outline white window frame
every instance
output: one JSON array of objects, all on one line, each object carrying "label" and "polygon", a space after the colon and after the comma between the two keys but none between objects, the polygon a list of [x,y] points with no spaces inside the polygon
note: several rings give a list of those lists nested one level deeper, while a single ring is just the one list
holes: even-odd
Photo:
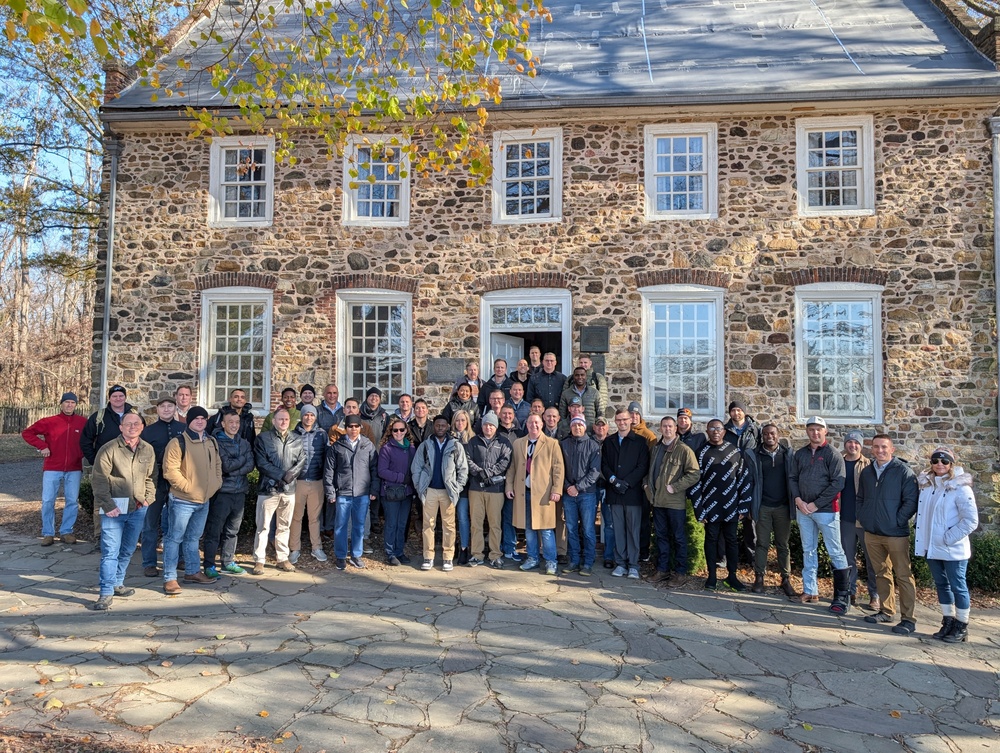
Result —
[{"label": "white window frame", "polygon": [[[342,172],[342,224],[346,226],[369,227],[404,227],[409,225],[410,192],[411,172],[408,152],[403,151],[409,143],[399,135],[390,135],[368,136],[356,134],[348,137],[344,152]],[[357,215],[358,202],[357,186],[352,188],[351,183],[358,183],[358,178],[351,176],[351,170],[359,170],[358,152],[359,148],[372,146],[378,143],[385,143],[388,148],[398,151],[400,155],[399,170],[399,217],[372,217]]]},{"label": "white window frame", "polygon": [[715,335],[718,348],[715,375],[716,384],[714,394],[717,409],[708,413],[693,411],[694,421],[706,421],[722,416],[726,384],[725,379],[725,289],[712,286],[685,284],[640,287],[639,292],[642,300],[641,317],[641,361],[643,406],[647,416],[653,416],[658,409],[654,408],[653,397],[652,361],[653,353],[650,347],[653,325],[653,305],[664,303],[709,303],[715,307]]},{"label": "white window frame", "polygon": [[[213,227],[257,227],[270,226],[273,222],[273,215],[275,183],[275,150],[273,136],[242,136],[220,137],[213,138],[210,148],[208,226]],[[234,148],[262,148],[266,149],[267,161],[267,186],[264,218],[225,218],[223,207],[224,191],[222,183],[224,164],[223,151]]]},{"label": "white window frame", "polygon": [[[866,216],[875,214],[875,181],[874,126],[872,114],[846,117],[802,118],[796,119],[796,168],[798,203],[798,215],[803,216]],[[858,206],[846,208],[826,207],[810,207],[808,203],[808,134],[817,131],[854,129],[859,131],[858,147],[861,176],[857,186],[858,194]]]},{"label": "white window frame", "polygon": [[[498,333],[520,331],[532,328],[529,326],[493,327],[491,319],[491,305],[556,305],[561,307],[561,352],[559,356],[559,366],[572,372],[572,294],[569,290],[557,288],[532,288],[528,289],[516,288],[489,292],[482,295],[480,303],[480,373],[488,378],[493,375],[493,364],[490,351],[490,334],[494,332]],[[516,364],[508,364],[508,375],[516,370]],[[544,331],[557,331],[553,329]]]},{"label": "white window frame", "polygon": [[[648,221],[657,221],[675,219],[714,219],[718,217],[718,127],[716,123],[648,124],[644,130],[644,172],[645,216]],[[705,170],[704,199],[704,208],[699,210],[656,210],[656,180],[658,176],[657,165],[656,140],[661,137],[685,137],[702,137],[705,141],[704,166]]]},{"label": "white window frame", "polygon": [[[337,356],[336,373],[336,382],[342,387],[341,400],[354,396],[363,402],[365,396],[354,394],[350,379],[348,338],[352,336],[349,315],[349,307],[354,304],[391,305],[403,305],[405,310],[403,318],[404,329],[402,340],[406,348],[403,374],[404,382],[401,393],[413,393],[413,323],[412,294],[400,291],[380,289],[345,289],[337,292],[336,301],[336,352]],[[395,408],[396,404],[385,402],[386,408]]]},{"label": "white window frame", "polygon": [[[560,126],[551,128],[523,129],[494,132],[493,143],[492,213],[493,224],[533,224],[557,222],[562,220],[563,146],[563,134]],[[552,141],[550,156],[550,172],[551,192],[549,213],[544,215],[506,215],[506,198],[504,188],[505,166],[505,147],[512,143],[527,141],[546,141]]]},{"label": "white window frame", "polygon": [[870,301],[872,305],[873,412],[869,415],[831,416],[819,412],[828,424],[838,425],[883,424],[883,385],[882,295],[884,287],[873,284],[838,282],[834,283],[815,283],[798,286],[795,290],[795,359],[798,415],[803,422],[817,412],[807,409],[804,323],[805,319],[804,304],[810,302]]},{"label": "white window frame", "polygon": [[215,390],[215,370],[211,354],[212,350],[211,343],[215,336],[212,325],[214,317],[212,313],[213,306],[219,305],[247,304],[251,305],[264,304],[264,358],[262,392],[265,405],[254,405],[256,409],[266,410],[270,404],[271,394],[271,365],[273,330],[273,292],[269,289],[244,286],[205,289],[201,294],[201,320],[199,350],[199,392],[201,399],[210,401],[212,409],[218,406],[213,397]]}]

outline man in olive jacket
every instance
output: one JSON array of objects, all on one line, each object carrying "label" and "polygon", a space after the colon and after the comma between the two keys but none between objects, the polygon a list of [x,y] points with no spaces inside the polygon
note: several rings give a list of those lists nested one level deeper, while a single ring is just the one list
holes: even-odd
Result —
[{"label": "man in olive jacket", "polygon": [[893,579],[899,590],[901,621],[891,629],[895,634],[908,635],[916,630],[914,610],[916,600],[915,581],[911,570],[909,539],[910,528],[909,521],[916,514],[919,492],[916,476],[906,463],[894,457],[894,446],[890,436],[878,433],[871,442],[873,462],[861,472],[856,501],[856,517],[865,532],[865,542],[875,570],[880,606],[880,611],[865,618],[868,623],[881,623],[890,621],[895,612],[895,592]]},{"label": "man in olive jacket", "polygon": [[272,415],[272,428],[260,434],[254,446],[255,461],[260,475],[259,489],[256,511],[256,530],[254,544],[254,556],[255,564],[251,574],[263,575],[269,529],[272,517],[277,518],[274,544],[278,570],[294,571],[294,567],[289,561],[289,540],[290,526],[295,504],[295,482],[306,462],[301,435],[290,432],[291,414],[288,409],[280,407]]},{"label": "man in olive jacket", "polygon": [[140,438],[143,427],[141,416],[127,412],[120,421],[120,437],[103,445],[95,455],[92,482],[95,508],[103,519],[101,541],[100,587],[99,598],[93,608],[97,610],[109,610],[114,596],[126,597],[134,594],[134,589],[124,587],[124,576],[142,530],[147,506],[155,499],[156,463],[154,449]]},{"label": "man in olive jacket", "polygon": [[[660,422],[660,439],[650,452],[650,470],[647,479],[647,491],[652,503],[658,551],[657,569],[650,582],[666,581],[666,585],[679,585],[686,581],[688,563],[686,527],[687,511],[686,492],[697,483],[700,477],[699,467],[694,452],[678,438],[676,419],[666,415]],[[674,560],[673,577],[670,573],[671,554]]]}]

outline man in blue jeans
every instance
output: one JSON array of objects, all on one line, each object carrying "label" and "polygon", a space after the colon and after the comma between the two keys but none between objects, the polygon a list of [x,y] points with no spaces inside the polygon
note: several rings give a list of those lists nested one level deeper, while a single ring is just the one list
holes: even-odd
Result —
[{"label": "man in blue jeans", "polygon": [[202,572],[198,543],[203,533],[209,510],[209,500],[222,486],[222,469],[220,452],[215,438],[206,433],[208,412],[201,406],[193,406],[187,413],[187,428],[182,434],[169,442],[164,453],[163,478],[171,485],[168,500],[169,527],[164,542],[164,592],[169,595],[180,594],[181,588],[176,577],[180,546],[184,548],[185,574],[183,579],[185,583],[209,584],[215,581]]},{"label": "man in blue jeans", "polygon": [[155,497],[154,473],[156,464],[153,448],[139,437],[144,426],[141,417],[133,413],[125,413],[120,423],[120,437],[102,446],[95,457],[92,480],[95,509],[99,511],[102,521],[100,579],[99,597],[93,608],[101,611],[109,609],[115,596],[126,597],[134,594],[134,589],[124,587],[124,579],[127,567],[136,547],[143,525],[146,509]]},{"label": "man in blue jeans", "polygon": [[[568,565],[563,568],[563,573],[579,572],[581,576],[591,576],[596,553],[596,512],[597,500],[596,485],[600,475],[601,445],[586,435],[587,425],[583,417],[578,416],[570,419],[570,436],[561,441],[565,470],[563,505],[567,533]],[[582,553],[581,548],[581,528],[582,532]]]},{"label": "man in blue jeans", "polygon": [[160,573],[157,567],[157,543],[162,529],[165,537],[169,524],[166,501],[169,493],[169,484],[162,476],[162,465],[164,453],[169,442],[183,433],[186,427],[185,423],[176,419],[176,409],[175,398],[171,396],[164,396],[156,404],[157,420],[146,427],[142,433],[142,439],[153,447],[157,462],[156,497],[146,511],[146,518],[141,538],[142,546],[141,550],[143,570],[146,577],[157,577]]},{"label": "man in blue jeans", "polygon": [[352,567],[362,569],[366,567],[362,559],[364,527],[370,503],[378,497],[380,487],[377,464],[378,454],[374,444],[361,434],[362,422],[358,415],[348,415],[345,420],[345,434],[327,449],[324,470],[324,489],[328,503],[337,505],[334,539],[335,566],[339,570],[344,570],[349,560]]}]

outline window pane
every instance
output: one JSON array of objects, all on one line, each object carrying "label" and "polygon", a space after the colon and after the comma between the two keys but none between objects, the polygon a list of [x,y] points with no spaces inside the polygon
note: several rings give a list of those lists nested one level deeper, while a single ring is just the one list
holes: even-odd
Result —
[{"label": "window pane", "polygon": [[803,347],[800,352],[806,377],[805,386],[807,410],[821,410],[830,417],[863,418],[873,416],[875,409],[875,354],[878,350],[874,341],[873,300],[861,301],[812,301],[803,306]]},{"label": "window pane", "polygon": [[383,403],[395,405],[403,383],[397,376],[402,375],[407,355],[405,316],[406,310],[405,305],[400,303],[375,305],[353,303],[348,305],[348,315],[351,327],[356,332],[364,332],[363,336],[350,338],[346,362],[348,366],[348,381],[354,392],[361,394],[372,386],[377,386],[384,392]]},{"label": "window pane", "polygon": [[651,305],[651,328],[649,332],[647,372],[652,388],[654,411],[676,410],[681,407],[689,407],[700,413],[712,413],[718,410],[716,403],[718,354],[718,344],[716,334],[716,305],[711,302],[684,302],[676,303],[656,302]]},{"label": "window pane", "polygon": [[266,328],[265,307],[261,304],[216,304],[211,305],[207,314],[215,320],[211,328],[218,335],[228,335],[213,337],[210,343],[209,362],[213,366],[209,375],[209,393],[215,405],[226,401],[232,390],[238,388],[246,390],[249,402],[260,405],[264,399],[263,390],[266,339],[264,333]]}]

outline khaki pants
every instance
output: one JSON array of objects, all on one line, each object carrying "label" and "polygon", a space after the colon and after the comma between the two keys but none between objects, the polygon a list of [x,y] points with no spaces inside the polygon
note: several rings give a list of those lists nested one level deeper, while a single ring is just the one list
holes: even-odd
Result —
[{"label": "khaki pants", "polygon": [[323,510],[324,500],[323,480],[309,481],[297,480],[295,488],[295,503],[289,530],[289,547],[291,551],[299,551],[301,544],[303,515],[304,511],[308,518],[310,541],[312,550],[322,549],[320,534],[320,518]]},{"label": "khaki pants", "polygon": [[257,499],[256,514],[256,530],[254,542],[254,561],[262,563],[266,560],[266,549],[271,519],[276,516],[276,529],[274,543],[277,562],[288,561],[289,553],[289,529],[295,504],[295,494],[275,493],[270,495],[259,495]]},{"label": "khaki pants", "polygon": [[442,544],[443,556],[446,561],[450,561],[454,553],[456,533],[456,505],[451,502],[446,490],[428,488],[423,501],[423,553],[424,559],[434,560],[435,556],[435,528],[438,512],[440,511],[442,523]]},{"label": "khaki pants", "polygon": [[899,590],[901,619],[915,622],[914,613],[916,595],[909,554],[909,537],[890,537],[873,534],[866,531],[864,535],[869,557],[869,565],[875,568],[878,594],[881,602],[881,612],[892,616],[895,611],[895,598],[894,581]]},{"label": "khaki pants", "polygon": [[556,522],[555,533],[557,553],[560,556],[565,556],[568,550],[567,539],[567,529],[565,519],[565,511],[564,513],[562,497],[556,503]]},{"label": "khaki pants", "polygon": [[504,497],[502,493],[491,493],[479,491],[470,491],[471,543],[471,557],[482,557],[484,550],[483,521],[485,516],[489,522],[489,548],[488,561],[501,558],[502,509],[504,504]]}]

